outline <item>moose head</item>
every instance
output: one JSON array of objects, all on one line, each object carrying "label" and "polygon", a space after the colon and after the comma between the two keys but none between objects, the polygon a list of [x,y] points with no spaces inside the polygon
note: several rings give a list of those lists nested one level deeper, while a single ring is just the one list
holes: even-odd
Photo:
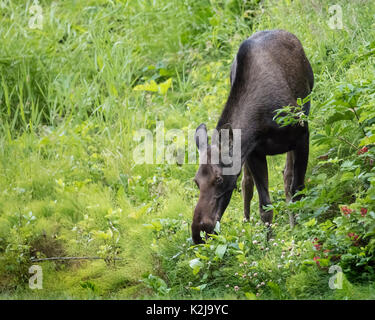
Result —
[{"label": "moose head", "polygon": [[196,129],[195,138],[199,153],[200,159],[200,166],[194,178],[196,184],[200,191],[199,199],[194,211],[192,227],[192,236],[194,243],[202,243],[201,230],[207,234],[212,234],[217,223],[221,218],[230,201],[233,190],[236,188],[236,182],[240,171],[241,165],[239,159],[239,170],[228,170],[229,166],[231,169],[236,162],[233,156],[233,149],[237,150],[239,144],[233,138],[233,131],[230,125],[226,124],[213,132],[211,140],[211,144],[208,144],[208,137],[206,125],[202,124]]}]

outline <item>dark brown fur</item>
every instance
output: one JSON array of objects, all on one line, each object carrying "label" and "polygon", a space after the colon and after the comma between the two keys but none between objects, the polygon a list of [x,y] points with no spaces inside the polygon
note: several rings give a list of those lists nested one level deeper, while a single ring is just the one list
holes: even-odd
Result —
[{"label": "dark brown fur", "polygon": [[[260,211],[262,221],[272,223],[273,211],[265,211],[262,207],[271,203],[268,191],[268,177],[266,156],[288,152],[287,161],[284,172],[285,192],[288,201],[299,190],[304,189],[304,179],[307,165],[309,148],[309,135],[308,124],[281,127],[272,119],[275,115],[275,110],[288,105],[297,105],[297,98],[304,98],[310,94],[314,82],[312,69],[299,40],[291,33],[281,30],[259,31],[242,43],[232,65],[231,72],[231,90],[225,106],[217,125],[218,130],[224,127],[235,129],[241,129],[241,160],[244,170],[242,185],[244,200],[244,219],[249,220],[250,203],[253,193],[254,182],[258,190]],[[212,233],[216,222],[220,220],[230,200],[238,175],[222,175],[222,164],[211,164],[208,160],[208,164],[201,164],[195,178],[200,191],[200,196],[194,212],[192,227],[193,239],[195,243],[201,242],[200,231]],[[209,161],[211,151],[215,146],[207,146],[207,157]],[[303,106],[307,115],[310,108],[310,101]],[[206,131],[205,124],[197,128]],[[294,218],[290,223],[294,226]]]}]

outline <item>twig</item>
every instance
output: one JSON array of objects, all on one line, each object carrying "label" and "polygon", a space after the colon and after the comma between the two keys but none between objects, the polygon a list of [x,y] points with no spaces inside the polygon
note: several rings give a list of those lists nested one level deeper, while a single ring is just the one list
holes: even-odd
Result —
[{"label": "twig", "polygon": [[351,142],[344,138],[343,137],[335,136],[338,140],[342,141],[348,144],[355,149],[358,150],[359,148],[351,143]]},{"label": "twig", "polygon": [[363,128],[361,123],[360,122],[359,116],[358,115],[355,109],[355,107],[352,108],[352,109],[357,119],[359,126],[363,133],[366,138],[366,133]]},{"label": "twig", "polygon": [[43,258],[35,259],[31,259],[31,262],[51,261],[56,260],[95,260],[99,259],[108,260],[124,260],[121,258],[113,258],[109,259],[100,257],[50,257],[48,258]]}]

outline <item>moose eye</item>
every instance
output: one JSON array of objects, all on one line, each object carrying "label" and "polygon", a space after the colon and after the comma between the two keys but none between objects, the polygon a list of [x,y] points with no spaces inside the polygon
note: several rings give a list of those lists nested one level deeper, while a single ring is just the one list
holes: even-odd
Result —
[{"label": "moose eye", "polygon": [[223,178],[221,176],[217,176],[215,179],[215,184],[218,185],[222,184],[223,182]]},{"label": "moose eye", "polygon": [[196,179],[193,179],[197,187],[199,188],[199,185]]}]

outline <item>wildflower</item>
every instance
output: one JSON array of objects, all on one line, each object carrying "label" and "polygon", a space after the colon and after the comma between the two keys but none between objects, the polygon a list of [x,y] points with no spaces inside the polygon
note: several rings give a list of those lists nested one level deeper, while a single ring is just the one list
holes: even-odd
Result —
[{"label": "wildflower", "polygon": [[363,154],[367,152],[368,152],[369,149],[366,147],[364,147],[360,149],[357,153],[359,155]]},{"label": "wildflower", "polygon": [[253,243],[255,245],[259,242],[256,240],[254,240]]},{"label": "wildflower", "polygon": [[238,273],[236,271],[235,276],[238,276]]},{"label": "wildflower", "polygon": [[244,261],[243,264],[245,265],[249,262],[246,261]]},{"label": "wildflower", "polygon": [[258,273],[255,272],[253,275],[255,277],[257,277]]},{"label": "wildflower", "polygon": [[260,296],[260,295],[259,291],[257,294],[256,292],[256,296]]},{"label": "wildflower", "polygon": [[264,286],[265,284],[265,282],[261,282],[261,284],[259,285]]},{"label": "wildflower", "polygon": [[283,243],[284,245],[285,241],[284,238],[283,240],[282,238],[281,243]]},{"label": "wildflower", "polygon": [[341,209],[341,210],[344,215],[349,217],[350,215],[350,214],[354,211],[346,206],[342,206]]},{"label": "wildflower", "polygon": [[242,278],[246,278],[246,274],[244,274],[243,273]]},{"label": "wildflower", "polygon": [[273,242],[273,246],[276,246],[279,245],[275,242],[274,244]]},{"label": "wildflower", "polygon": [[367,212],[367,209],[365,208],[361,208],[360,213],[361,211],[361,215],[362,217],[366,216]]},{"label": "wildflower", "polygon": [[322,250],[321,249],[321,244],[319,243],[315,244],[314,245],[315,249],[318,251]]},{"label": "wildflower", "polygon": [[269,223],[267,222],[265,222],[265,226],[268,227],[269,225]]},{"label": "wildflower", "polygon": [[245,229],[242,229],[242,233],[245,233]]},{"label": "wildflower", "polygon": [[283,265],[279,264],[277,265],[278,269],[282,268],[282,266]]},{"label": "wildflower", "polygon": [[229,284],[226,284],[225,287],[228,288],[229,288]]},{"label": "wildflower", "polygon": [[357,234],[353,233],[348,233],[348,236],[354,240],[357,240],[359,236]]},{"label": "wildflower", "polygon": [[270,249],[268,247],[264,249],[267,251]]},{"label": "wildflower", "polygon": [[239,290],[239,286],[234,286],[234,290],[237,291]]},{"label": "wildflower", "polygon": [[261,285],[259,284],[255,287],[258,289]]},{"label": "wildflower", "polygon": [[314,257],[313,259],[316,263],[319,267],[320,265],[320,261],[319,263],[320,257],[318,256]]}]

